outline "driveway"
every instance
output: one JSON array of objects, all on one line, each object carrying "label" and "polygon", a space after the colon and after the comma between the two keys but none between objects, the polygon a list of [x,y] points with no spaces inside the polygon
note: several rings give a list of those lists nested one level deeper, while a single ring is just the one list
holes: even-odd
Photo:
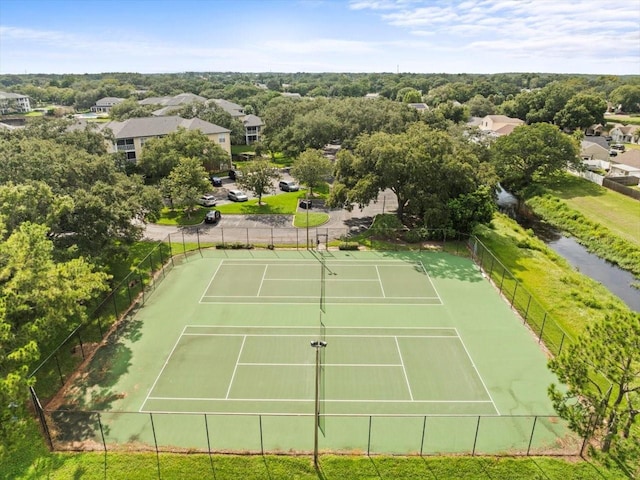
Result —
[{"label": "driveway", "polygon": [[[206,242],[235,241],[251,243],[256,242],[274,243],[274,237],[282,241],[298,242],[306,234],[306,229],[298,229],[293,227],[293,215],[257,215],[223,215],[221,221],[216,225],[205,224],[183,227],[148,224],[145,229],[144,238],[151,240],[165,240],[167,235],[184,237],[185,241],[202,241]],[[395,211],[397,207],[397,199],[391,191],[387,190],[379,195],[378,200],[362,209],[356,207],[350,212],[343,209],[329,209],[315,202],[311,212],[326,212],[329,216],[329,221],[313,231],[328,234],[330,239],[338,238],[346,233],[365,230],[371,225],[376,215]]]}]

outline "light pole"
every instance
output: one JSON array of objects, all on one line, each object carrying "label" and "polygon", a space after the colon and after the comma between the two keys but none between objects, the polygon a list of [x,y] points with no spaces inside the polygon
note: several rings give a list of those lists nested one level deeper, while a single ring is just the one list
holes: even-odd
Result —
[{"label": "light pole", "polygon": [[327,342],[318,340],[310,342],[312,347],[316,349],[315,370],[315,395],[314,418],[314,466],[318,469],[318,436],[320,411],[319,407],[320,375],[320,349],[327,347]]},{"label": "light pole", "polygon": [[310,206],[309,199],[309,192],[307,189],[306,196],[306,249],[309,250],[309,210]]}]

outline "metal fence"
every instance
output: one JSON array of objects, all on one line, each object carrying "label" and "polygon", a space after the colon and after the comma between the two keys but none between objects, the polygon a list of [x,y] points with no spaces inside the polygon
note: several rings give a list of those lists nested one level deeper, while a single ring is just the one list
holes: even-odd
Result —
[{"label": "metal fence", "polygon": [[[349,240],[353,233],[343,229],[313,228],[308,231],[296,229],[194,229],[169,236],[157,245],[133,271],[109,293],[93,312],[88,322],[74,329],[43,361],[31,374],[37,381],[31,393],[35,409],[50,447],[56,450],[128,450],[222,452],[307,452],[311,450],[313,416],[255,415],[170,414],[108,411],[66,410],[55,394],[71,382],[81,363],[89,361],[98,349],[116,345],[120,337],[128,332],[133,316],[177,264],[189,255],[201,255],[203,247],[242,248],[258,245],[304,249],[308,246]],[[564,421],[554,416],[337,416],[325,415],[328,437],[319,444],[324,451],[376,454],[393,453],[428,455],[444,453],[526,455],[579,455],[582,443],[569,434]],[[554,355],[559,353],[569,338],[513,276],[477,238],[433,232],[418,244],[413,245],[414,250],[435,250],[471,256],[484,271]],[[300,442],[296,432],[310,431],[308,443]],[[189,433],[185,438],[174,434],[178,431]],[[178,423],[191,428],[172,428]]]},{"label": "metal fence", "polygon": [[[241,414],[107,412],[54,410],[44,412],[52,445],[55,450],[135,451],[264,454],[269,453],[309,453],[313,450],[314,428],[314,417],[312,413],[305,415],[277,415]],[[374,416],[324,415],[325,433],[319,438],[319,448],[326,453],[395,454],[424,456],[445,454],[526,456],[530,455],[567,456],[579,455],[581,446],[580,438],[569,434],[565,422],[556,416]]]},{"label": "metal fence", "polygon": [[502,295],[509,301],[511,307],[518,311],[523,320],[537,336],[539,343],[543,343],[554,356],[559,355],[566,343],[573,339],[564,331],[537,300],[524,288],[520,282],[493,254],[477,237],[471,237],[469,244],[472,258],[488,276]]}]

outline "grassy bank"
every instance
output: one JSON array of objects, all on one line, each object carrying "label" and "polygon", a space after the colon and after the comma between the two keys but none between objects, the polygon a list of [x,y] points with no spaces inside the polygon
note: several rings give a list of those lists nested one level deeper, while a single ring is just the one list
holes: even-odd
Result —
[{"label": "grassy bank", "polygon": [[481,226],[475,232],[481,240],[501,261],[505,266],[542,305],[568,334],[574,337],[588,324],[615,310],[627,310],[626,305],[600,284],[574,270],[566,261],[549,248],[530,231],[525,230],[514,221],[503,215],[496,215],[490,227]]},{"label": "grassy bank", "polygon": [[640,202],[582,179],[568,175],[560,181],[547,186],[545,193],[527,199],[526,204],[537,214],[556,227],[572,235],[591,252],[633,273],[636,277],[640,278]]},{"label": "grassy bank", "polygon": [[560,480],[609,480],[625,478],[618,469],[583,461],[536,457],[510,458],[478,457],[377,457],[324,455],[320,457],[320,470],[316,471],[310,456],[257,456],[188,454],[122,453],[111,452],[81,453],[50,453],[44,446],[33,423],[22,443],[15,450],[0,457],[0,480],[31,480],[35,479],[64,480],[73,479],[94,480],[151,480],[158,479],[201,480],[208,477],[217,480],[289,479],[312,480],[376,479],[381,480],[430,479],[527,480],[531,479]]}]

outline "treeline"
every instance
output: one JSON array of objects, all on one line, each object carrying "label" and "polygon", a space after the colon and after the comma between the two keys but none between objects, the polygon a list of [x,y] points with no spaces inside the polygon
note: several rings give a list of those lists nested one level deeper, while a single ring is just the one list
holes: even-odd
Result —
[{"label": "treeline", "polygon": [[[630,112],[640,112],[640,76],[588,75],[531,73],[471,74],[345,73],[235,73],[187,72],[174,74],[115,73],[72,75],[35,74],[25,75],[0,75],[0,89],[23,93],[41,105],[52,104],[73,107],[80,110],[89,108],[100,98],[109,96],[138,99],[189,92],[208,98],[221,98],[251,107],[253,112],[259,115],[270,99],[284,92],[297,93],[304,97],[325,97],[329,98],[362,97],[368,94],[376,94],[394,101],[423,101],[433,107],[445,102],[468,104],[472,114],[502,113],[511,114],[523,119],[521,102],[516,97],[526,92],[537,91],[551,85],[564,85],[574,93],[584,93],[596,96]],[[503,103],[516,101],[516,106],[509,104],[501,110]]]}]

